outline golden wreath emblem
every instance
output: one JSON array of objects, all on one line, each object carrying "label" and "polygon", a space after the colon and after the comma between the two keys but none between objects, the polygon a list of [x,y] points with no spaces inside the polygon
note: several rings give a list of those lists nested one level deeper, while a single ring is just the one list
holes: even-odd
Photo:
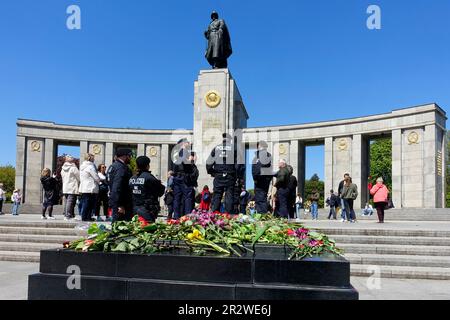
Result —
[{"label": "golden wreath emblem", "polygon": [[282,155],[286,155],[287,151],[287,149],[285,145],[284,144],[280,144],[279,147],[279,154]]},{"label": "golden wreath emblem", "polygon": [[220,94],[216,91],[215,90],[211,90],[205,95],[205,99],[207,106],[211,108],[215,108],[219,106],[221,102],[221,98]]},{"label": "golden wreath emblem", "polygon": [[32,151],[35,152],[40,152],[41,148],[41,144],[37,141],[33,141],[31,144]]},{"label": "golden wreath emblem", "polygon": [[95,156],[96,155],[100,155],[102,150],[100,146],[98,145],[94,145],[92,149]]},{"label": "golden wreath emblem", "polygon": [[151,157],[156,157],[158,154],[158,152],[156,148],[154,147],[153,146],[150,150],[150,152],[149,152]]},{"label": "golden wreath emblem", "polygon": [[343,139],[345,138],[338,140],[338,149],[341,151],[346,151],[348,147],[348,144],[347,139]]},{"label": "golden wreath emblem", "polygon": [[408,141],[409,145],[418,144],[419,140],[419,134],[416,132],[415,131],[411,132],[408,136]]}]

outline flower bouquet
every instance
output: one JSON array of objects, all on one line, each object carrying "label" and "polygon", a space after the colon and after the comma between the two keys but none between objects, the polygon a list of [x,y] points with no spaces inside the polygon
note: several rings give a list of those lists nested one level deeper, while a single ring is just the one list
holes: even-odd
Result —
[{"label": "flower bouquet", "polygon": [[342,254],[341,250],[336,247],[335,242],[323,234],[304,228],[301,224],[288,222],[287,220],[276,218],[270,215],[256,215],[252,217],[244,215],[233,215],[203,211],[193,211],[192,214],[183,217],[179,220],[174,220],[150,223],[136,215],[131,222],[116,222],[110,228],[103,225],[92,224],[88,231],[88,236],[65,245],[66,248],[78,251],[92,251],[142,253],[143,254],[167,251],[185,247],[195,254],[203,255],[209,253],[240,256],[244,254],[253,253],[257,245],[274,245],[285,246],[290,250],[289,259],[302,259],[306,257],[325,253]]}]

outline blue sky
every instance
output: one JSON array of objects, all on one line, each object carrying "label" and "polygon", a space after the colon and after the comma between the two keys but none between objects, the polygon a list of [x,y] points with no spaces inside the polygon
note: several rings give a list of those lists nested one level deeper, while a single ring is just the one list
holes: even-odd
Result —
[{"label": "blue sky", "polygon": [[[0,155],[0,164],[15,164],[15,122],[17,118],[48,120],[60,123],[101,126],[156,128],[192,128],[193,83],[200,69],[209,68],[203,56],[205,45],[203,32],[209,21],[210,11],[217,10],[228,23],[232,38],[234,54],[230,60],[230,69],[239,86],[251,118],[248,126],[278,125],[311,122],[362,116],[436,101],[445,111],[450,105],[450,0],[385,1],[343,0],[281,0],[277,1],[253,0],[194,0],[190,1],[112,0],[2,0],[0,6],[0,126],[2,151]],[[82,30],[72,32],[66,28],[66,8],[73,4],[80,5],[82,12]],[[323,155],[320,148],[308,151],[307,178],[316,172],[323,176]],[[372,3],[382,8],[382,30],[368,31],[366,9]]]}]

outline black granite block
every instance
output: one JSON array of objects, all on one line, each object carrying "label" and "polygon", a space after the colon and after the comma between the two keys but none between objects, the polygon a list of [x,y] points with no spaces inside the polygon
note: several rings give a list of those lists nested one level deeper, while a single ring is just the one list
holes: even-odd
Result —
[{"label": "black granite block", "polygon": [[255,261],[254,278],[254,282],[258,284],[269,284],[273,283],[302,285],[345,287],[350,286],[350,263],[340,256],[329,255],[299,260],[290,260],[265,257],[256,257]]},{"label": "black granite block", "polygon": [[320,287],[292,286],[253,285],[238,285],[236,288],[236,300],[316,300],[358,300],[358,293],[353,287],[346,288]]},{"label": "black granite block", "polygon": [[131,300],[235,300],[235,285],[230,285],[214,283],[187,282],[173,281],[147,280],[141,280],[133,279],[128,282],[128,299]]},{"label": "black granite block", "polygon": [[47,250],[41,251],[40,266],[40,273],[61,274],[67,274],[68,267],[74,265],[79,267],[82,275],[94,275],[112,277],[116,275],[117,253],[90,252],[88,253],[60,249],[62,250]]},{"label": "black granite block", "polygon": [[[341,256],[327,255],[301,260],[288,261],[288,253],[283,247],[269,246],[258,246],[256,254],[248,254],[243,257],[230,257],[211,254],[204,256],[194,255],[184,249],[148,255],[119,253],[86,253],[67,250],[49,250],[41,252],[41,274],[33,275],[29,277],[29,298],[33,300],[41,299],[94,300],[140,300],[258,300],[286,300],[307,299],[314,300],[331,299],[335,300],[358,299],[358,293],[350,286],[350,263]],[[74,265],[78,266],[81,272],[82,290],[68,290],[66,283],[69,276],[67,268]]]},{"label": "black granite block", "polygon": [[69,290],[67,284],[68,276],[47,274],[37,274],[29,276],[28,287],[28,299],[31,300],[127,300],[127,281],[119,279],[95,277],[86,277],[82,276],[80,282],[81,284],[80,289]]},{"label": "black granite block", "polygon": [[176,255],[167,253],[147,255],[125,254],[118,255],[117,273],[117,277],[167,280],[184,281],[212,282],[219,283],[252,283],[252,258],[205,256],[200,256],[185,254],[180,254]]}]

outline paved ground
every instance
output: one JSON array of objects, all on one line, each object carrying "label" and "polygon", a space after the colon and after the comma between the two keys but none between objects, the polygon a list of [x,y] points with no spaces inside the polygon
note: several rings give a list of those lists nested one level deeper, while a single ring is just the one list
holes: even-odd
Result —
[{"label": "paved ground", "polygon": [[362,220],[355,223],[342,223],[339,221],[332,221],[326,220],[320,221],[313,221],[307,220],[305,221],[299,221],[309,227],[337,228],[342,229],[342,228],[351,229],[368,229],[405,230],[423,230],[446,231],[450,231],[450,222],[444,221],[388,221],[383,224],[380,224],[375,221],[369,220]]},{"label": "paved ground", "polygon": [[[366,278],[352,277],[351,281],[353,285],[360,293],[360,300],[450,300],[450,281],[416,280],[388,279],[381,279],[379,288],[376,281],[369,280]],[[29,274],[37,273],[40,265],[32,263],[10,262],[0,262],[0,300],[23,300],[27,299],[27,288],[28,280],[27,278]],[[378,287],[378,289],[368,289],[373,286]]]},{"label": "paved ground", "polygon": [[39,264],[32,263],[12,262],[6,262],[0,261],[0,300],[23,300],[27,299],[28,275],[33,274],[39,272]]}]

